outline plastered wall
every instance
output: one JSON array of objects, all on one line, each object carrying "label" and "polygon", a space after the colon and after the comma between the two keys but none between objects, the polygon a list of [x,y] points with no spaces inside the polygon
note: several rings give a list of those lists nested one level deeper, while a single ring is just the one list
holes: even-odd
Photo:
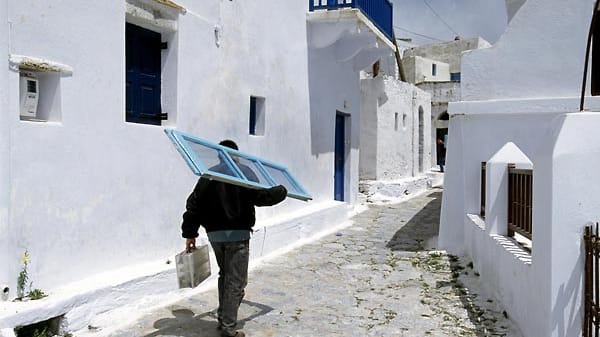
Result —
[{"label": "plastered wall", "polygon": [[[431,106],[430,95],[410,84],[399,81],[389,77],[379,76],[375,78],[366,78],[361,80],[361,89],[363,99],[361,103],[361,134],[360,173],[361,179],[374,180],[392,180],[419,175],[430,168],[431,146],[430,142],[431,126]],[[423,172],[419,172],[419,106],[423,112],[423,140],[424,144],[423,153],[424,159]]]},{"label": "plastered wall", "polygon": [[[51,123],[19,121],[18,74],[15,70],[0,73],[0,100],[0,156],[0,188],[0,211],[0,244],[8,252],[1,255],[0,283],[7,282],[13,290],[20,267],[20,256],[27,248],[31,257],[30,274],[35,287],[50,290],[82,277],[129,264],[170,258],[184,246],[179,227],[186,198],[197,180],[163,132],[163,127],[173,127],[216,142],[225,138],[234,139],[243,150],[287,165],[313,196],[315,203],[333,199],[333,129],[336,109],[352,114],[349,157],[358,156],[358,75],[345,73],[346,67],[335,71],[333,80],[316,76],[310,81],[345,83],[332,95],[309,92],[309,73],[306,18],[308,4],[304,2],[270,3],[271,12],[266,12],[260,3],[238,1],[178,2],[188,10],[184,13],[170,12],[177,20],[177,31],[163,34],[170,44],[163,57],[163,109],[168,108],[169,120],[160,127],[125,122],[125,2],[115,0],[100,2],[65,1],[58,3],[27,1],[0,1],[0,17],[10,21],[8,34],[0,34],[1,61],[7,63],[6,54],[28,55],[68,65],[73,69],[72,74],[58,76],[60,119]],[[251,95],[266,97],[266,129],[264,137],[248,136],[249,101]],[[258,210],[258,221],[306,206],[302,201],[289,200],[272,208]],[[357,198],[358,160],[349,160],[347,201]]]}]

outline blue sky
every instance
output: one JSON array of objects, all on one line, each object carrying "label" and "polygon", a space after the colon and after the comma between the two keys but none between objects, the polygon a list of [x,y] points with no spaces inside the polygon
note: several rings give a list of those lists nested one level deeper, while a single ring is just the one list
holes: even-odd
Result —
[{"label": "blue sky", "polygon": [[391,0],[394,6],[394,25],[397,38],[413,38],[413,43],[424,44],[452,40],[457,33],[464,38],[480,36],[492,43],[496,42],[506,28],[506,13],[504,0]]}]

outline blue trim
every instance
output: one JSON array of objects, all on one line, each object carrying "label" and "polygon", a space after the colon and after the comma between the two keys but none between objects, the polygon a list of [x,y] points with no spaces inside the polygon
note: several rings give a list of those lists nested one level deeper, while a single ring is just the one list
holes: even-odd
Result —
[{"label": "blue trim", "polygon": [[[170,129],[165,129],[164,131],[174,144],[188,165],[196,175],[232,184],[253,188],[269,188],[276,185],[290,185],[294,188],[293,192],[288,190],[288,197],[306,201],[312,198],[290,172],[286,167],[259,157],[228,148],[176,130]],[[198,144],[214,150],[224,159],[223,161],[227,166],[236,176],[224,174],[207,169],[207,168],[190,145],[190,143]],[[238,156],[253,162],[262,175],[270,184],[265,184],[248,180],[236,163],[231,157],[231,155]],[[287,181],[278,181],[270,174],[266,167],[269,167],[280,172]]]},{"label": "blue trim", "polygon": [[393,4],[388,0],[344,0],[342,4],[338,4],[338,0],[318,0],[318,4],[314,4],[314,0],[309,0],[309,11],[322,10],[336,10],[340,8],[351,7],[360,9],[375,25],[389,40],[393,42]]},{"label": "blue trim", "polygon": [[178,151],[182,156],[192,171],[197,175],[202,175],[201,170],[200,171],[189,156],[189,154],[185,151],[183,146],[177,137],[178,136],[173,133],[173,130],[167,129],[163,130],[172,141],[176,147]]}]

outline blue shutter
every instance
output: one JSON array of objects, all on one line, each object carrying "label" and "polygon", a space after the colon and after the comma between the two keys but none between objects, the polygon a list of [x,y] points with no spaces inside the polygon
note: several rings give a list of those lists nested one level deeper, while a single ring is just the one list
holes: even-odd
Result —
[{"label": "blue shutter", "polygon": [[126,26],[126,120],[130,122],[160,125],[161,121],[161,34],[127,23]]}]

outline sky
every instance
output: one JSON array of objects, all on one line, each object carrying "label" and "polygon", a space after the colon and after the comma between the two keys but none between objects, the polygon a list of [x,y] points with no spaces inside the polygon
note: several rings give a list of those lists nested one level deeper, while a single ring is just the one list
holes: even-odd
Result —
[{"label": "sky", "polygon": [[491,43],[495,43],[506,28],[507,17],[506,15],[505,0],[391,0],[394,7],[394,30],[397,38],[412,38],[412,42],[416,44],[426,44],[452,40],[457,34],[462,38],[481,36]]}]

